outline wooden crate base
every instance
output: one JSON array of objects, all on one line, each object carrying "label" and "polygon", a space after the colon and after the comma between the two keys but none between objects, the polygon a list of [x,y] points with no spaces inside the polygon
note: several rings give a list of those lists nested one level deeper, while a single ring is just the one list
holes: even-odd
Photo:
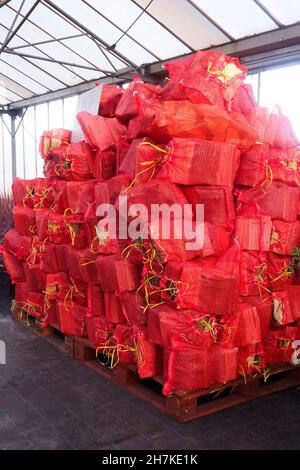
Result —
[{"label": "wooden crate base", "polygon": [[242,377],[226,384],[216,384],[205,389],[188,392],[180,391],[174,392],[168,397],[162,396],[163,378],[159,376],[148,379],[140,379],[137,374],[135,368],[122,365],[118,365],[112,370],[97,361],[94,348],[87,339],[79,338],[74,338],[74,358],[85,363],[86,366],[117,384],[124,387],[131,392],[180,422],[187,422],[248,401],[273,393],[287,389],[300,384],[300,367],[294,367],[288,364],[283,364],[272,366],[269,379],[265,382],[260,376],[247,378],[247,384]]},{"label": "wooden crate base", "polygon": [[[162,396],[163,378],[159,376],[148,379],[140,379],[137,374],[135,368],[119,364],[112,370],[98,361],[94,347],[86,338],[80,338],[60,334],[60,341],[53,341],[57,334],[58,326],[54,325],[44,327],[36,320],[29,317],[29,323],[39,335],[64,350],[96,373],[118,385],[151,404],[164,413],[181,422],[187,422],[258,398],[299,385],[300,385],[300,367],[294,367],[288,364],[281,364],[271,367],[270,376],[266,382],[259,376],[247,378],[247,384],[242,377],[226,384],[217,384],[205,389],[190,392],[178,391],[174,392],[168,397]],[[12,314],[16,320],[27,325],[27,321],[17,311]]]}]

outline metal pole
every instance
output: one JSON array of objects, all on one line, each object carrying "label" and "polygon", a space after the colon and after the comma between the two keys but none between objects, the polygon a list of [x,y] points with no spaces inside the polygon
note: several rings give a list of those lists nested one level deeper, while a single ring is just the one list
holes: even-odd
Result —
[{"label": "metal pole", "polygon": [[10,118],[11,116],[11,145],[12,173],[12,179],[14,180],[16,177],[17,170],[16,159],[16,119],[17,115],[15,113],[11,113]]}]

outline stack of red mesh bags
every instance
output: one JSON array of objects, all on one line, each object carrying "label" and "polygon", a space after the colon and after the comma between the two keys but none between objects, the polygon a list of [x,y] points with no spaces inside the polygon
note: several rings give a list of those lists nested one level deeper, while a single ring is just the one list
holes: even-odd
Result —
[{"label": "stack of red mesh bags", "polygon": [[[43,325],[54,324],[65,334],[88,338],[95,348],[100,361],[113,369],[118,363],[135,367],[141,378],[163,375],[165,396],[176,390],[195,390],[259,374],[266,379],[272,364],[295,362],[295,340],[300,339],[300,278],[297,273],[299,261],[299,159],[298,142],[287,119],[277,109],[271,114],[256,104],[250,85],[244,84],[246,69],[235,59],[216,52],[199,52],[187,58],[166,64],[169,76],[163,87],[145,83],[138,76],[124,90],[116,86],[103,86],[98,115],[82,112],[76,116],[86,140],[72,144],[70,131],[60,129],[44,132],[39,149],[44,160],[44,178],[27,181],[16,179],[13,185],[15,229],[7,233],[2,249],[5,265],[16,288],[15,305],[37,318]],[[141,203],[150,211],[152,204],[191,205],[190,222],[196,224],[197,204],[204,204],[204,242],[201,248],[189,249],[188,240],[171,235],[163,238],[159,217],[143,220],[143,234],[133,239],[125,236],[114,238],[108,230],[110,215],[99,215],[96,208],[102,204],[113,204],[117,215],[124,212],[120,196],[127,196],[128,225],[138,216],[129,208]]]}]

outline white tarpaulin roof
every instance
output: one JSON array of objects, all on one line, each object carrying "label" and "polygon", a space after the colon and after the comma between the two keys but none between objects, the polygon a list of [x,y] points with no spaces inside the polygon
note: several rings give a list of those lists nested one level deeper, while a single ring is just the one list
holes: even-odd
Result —
[{"label": "white tarpaulin roof", "polygon": [[190,53],[196,50],[212,47],[269,31],[283,28],[300,21],[300,2],[295,0],[110,0],[0,0],[0,85],[0,106],[105,77],[113,75],[118,71],[127,67],[135,67]]}]

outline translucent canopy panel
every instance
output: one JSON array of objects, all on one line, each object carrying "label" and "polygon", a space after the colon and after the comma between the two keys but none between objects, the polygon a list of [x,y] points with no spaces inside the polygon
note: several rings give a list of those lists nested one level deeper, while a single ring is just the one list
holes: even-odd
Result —
[{"label": "translucent canopy panel", "polygon": [[292,24],[300,21],[300,2],[297,0],[261,0],[261,2],[272,14],[276,19],[285,25]]},{"label": "translucent canopy panel", "polygon": [[187,54],[197,50],[213,47],[249,36],[279,28],[300,21],[300,3],[296,0],[118,0],[43,0],[39,2],[35,0],[10,0],[0,7],[0,71],[1,83],[0,106],[88,82],[92,83],[103,77],[109,77],[126,68],[126,76],[135,75],[139,66]]},{"label": "translucent canopy panel", "polygon": [[276,28],[276,23],[252,0],[228,0],[224,1],[216,0],[193,0],[193,3],[199,7],[219,24],[236,39],[250,35],[256,34]]},{"label": "translucent canopy panel", "polygon": [[[163,24],[168,27],[168,29],[181,38],[187,45],[193,49],[200,49],[208,47],[214,44],[218,44],[223,43],[229,40],[229,38],[190,3],[185,0],[173,0],[171,4],[168,0],[154,0],[147,10],[152,15]],[[137,0],[137,2],[141,7],[145,8],[149,2],[148,0]]]}]

